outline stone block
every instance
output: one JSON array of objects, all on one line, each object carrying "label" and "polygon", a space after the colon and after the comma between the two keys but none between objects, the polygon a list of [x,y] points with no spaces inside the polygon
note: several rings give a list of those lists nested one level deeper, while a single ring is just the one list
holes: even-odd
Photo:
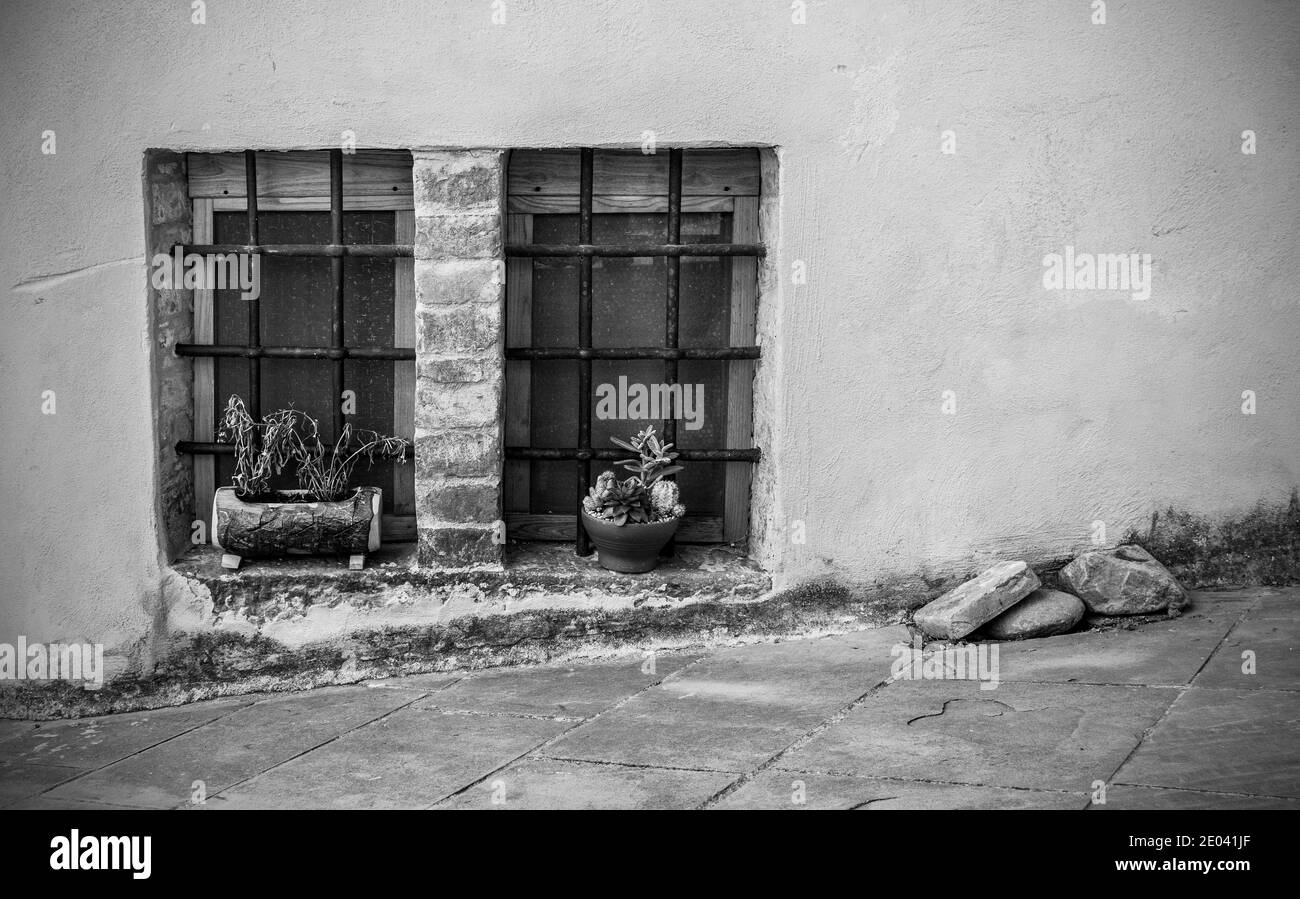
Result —
[{"label": "stone block", "polygon": [[484,303],[501,304],[504,296],[505,278],[504,260],[497,258],[473,258],[469,259],[421,259],[415,263],[416,298],[420,305],[456,305],[468,303]]},{"label": "stone block", "polygon": [[430,566],[454,568],[482,565],[500,565],[503,546],[494,540],[498,530],[492,526],[482,527],[463,526],[459,527],[419,527],[418,532],[418,561],[421,566]]},{"label": "stone block", "polygon": [[979,575],[937,598],[916,612],[914,618],[916,625],[933,638],[951,640],[962,639],[1027,596],[1041,585],[1038,578],[1024,561],[1005,561],[991,567]]},{"label": "stone block", "polygon": [[497,304],[466,304],[451,306],[422,306],[417,308],[417,327],[416,350],[417,359],[430,355],[470,355],[496,353],[502,340],[502,309]]},{"label": "stone block", "polygon": [[486,213],[465,213],[452,215],[416,217],[415,259],[420,260],[434,260],[501,257],[504,251],[500,212]]}]

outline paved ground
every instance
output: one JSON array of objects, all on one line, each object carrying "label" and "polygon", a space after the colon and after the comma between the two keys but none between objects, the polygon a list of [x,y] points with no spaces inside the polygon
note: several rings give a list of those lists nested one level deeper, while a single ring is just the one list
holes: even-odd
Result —
[{"label": "paved ground", "polygon": [[[452,808],[621,807],[656,808],[1300,808],[1300,588],[1197,593],[1187,615],[1130,630],[1092,632],[999,646],[997,688],[970,681],[891,678],[895,646],[910,639],[903,628],[683,654],[664,654],[581,665],[422,676],[292,694],[269,694],[199,703],[174,709],[53,723],[0,722],[0,806],[15,808],[447,807]],[[1256,673],[1242,672],[1252,653]]]}]

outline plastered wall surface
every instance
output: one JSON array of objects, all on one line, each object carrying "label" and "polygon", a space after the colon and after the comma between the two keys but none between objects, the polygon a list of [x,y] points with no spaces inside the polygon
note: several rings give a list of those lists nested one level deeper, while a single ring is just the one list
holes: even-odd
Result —
[{"label": "plastered wall surface", "polygon": [[[143,659],[168,622],[156,520],[142,168],[145,150],[301,149],[337,146],[345,130],[364,148],[639,146],[649,130],[662,146],[731,143],[779,148],[778,233],[767,235],[775,281],[761,297],[778,345],[763,347],[773,421],[763,485],[775,511],[759,553],[781,585],[827,576],[862,584],[960,568],[1001,555],[1042,558],[1084,547],[1100,520],[1113,540],[1166,504],[1208,514],[1284,500],[1300,477],[1299,147],[1300,5],[1289,2],[1111,2],[1100,26],[1087,2],[809,2],[801,25],[784,0],[721,4],[505,0],[503,25],[485,2],[265,3],[210,0],[202,26],[180,2],[6,3],[0,10],[5,197],[0,207],[2,473],[0,635],[105,642],[111,670]],[[1151,254],[1151,296],[1136,301],[1123,291],[1045,291],[1042,257],[1070,245],[1081,252]],[[41,414],[44,390],[55,390],[57,414]],[[1242,154],[1242,131],[1256,132],[1257,153]],[[1256,415],[1242,414],[1242,391],[1255,391]],[[806,544],[787,539],[796,519],[805,522]],[[44,131],[56,132],[56,154],[41,153]],[[950,390],[957,414],[941,412]],[[949,130],[957,152],[940,151]],[[791,283],[797,261],[807,282]]]}]

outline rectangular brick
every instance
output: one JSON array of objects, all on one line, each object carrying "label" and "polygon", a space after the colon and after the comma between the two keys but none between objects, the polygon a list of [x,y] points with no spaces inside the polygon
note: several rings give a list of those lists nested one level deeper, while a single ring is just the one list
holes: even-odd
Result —
[{"label": "rectangular brick", "polygon": [[497,350],[503,340],[501,306],[496,304],[467,304],[452,306],[423,306],[417,308],[417,336],[416,341],[417,359],[426,355],[474,355]]},{"label": "rectangular brick", "polygon": [[421,305],[442,304],[484,303],[501,304],[504,298],[505,280],[505,265],[503,259],[487,258],[440,260],[422,259],[415,262],[416,298]]},{"label": "rectangular brick", "polygon": [[425,477],[416,479],[416,496],[417,516],[422,521],[489,526],[500,519],[500,499],[499,478],[453,479]]},{"label": "rectangular brick", "polygon": [[503,256],[504,246],[500,212],[416,217],[415,258],[420,259],[493,258]]},{"label": "rectangular brick", "polygon": [[439,151],[415,154],[413,162],[414,203],[417,216],[445,214],[455,212],[493,212],[498,211],[503,191],[504,155],[501,150],[487,151]]},{"label": "rectangular brick", "polygon": [[417,479],[449,475],[460,477],[487,476],[499,477],[501,468],[501,445],[499,428],[470,431],[441,429],[417,434],[415,438],[415,460]]},{"label": "rectangular brick", "polygon": [[422,527],[418,529],[418,559],[420,566],[463,567],[474,565],[500,565],[502,557],[502,546],[495,541],[496,527],[456,527],[452,528]]},{"label": "rectangular brick", "polygon": [[419,428],[430,430],[442,428],[474,428],[498,425],[501,402],[501,380],[464,384],[449,384],[417,376],[415,424]]},{"label": "rectangular brick", "polygon": [[500,379],[503,371],[503,361],[499,355],[483,355],[468,357],[452,357],[427,355],[417,358],[417,377],[430,381],[451,384],[473,383]]}]

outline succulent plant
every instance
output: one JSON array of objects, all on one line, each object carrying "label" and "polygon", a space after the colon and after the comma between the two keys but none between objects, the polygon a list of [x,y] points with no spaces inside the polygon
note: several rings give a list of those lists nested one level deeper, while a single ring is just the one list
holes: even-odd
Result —
[{"label": "succulent plant", "polygon": [[627,442],[611,437],[616,446],[638,453],[638,459],[621,460],[617,463],[636,474],[620,482],[612,470],[601,473],[583,501],[583,508],[588,514],[621,526],[631,523],[646,523],[669,520],[685,515],[685,508],[680,502],[680,492],[675,482],[660,479],[683,469],[673,463],[679,454],[670,451],[673,445],[661,443],[652,428],[648,428]]}]

